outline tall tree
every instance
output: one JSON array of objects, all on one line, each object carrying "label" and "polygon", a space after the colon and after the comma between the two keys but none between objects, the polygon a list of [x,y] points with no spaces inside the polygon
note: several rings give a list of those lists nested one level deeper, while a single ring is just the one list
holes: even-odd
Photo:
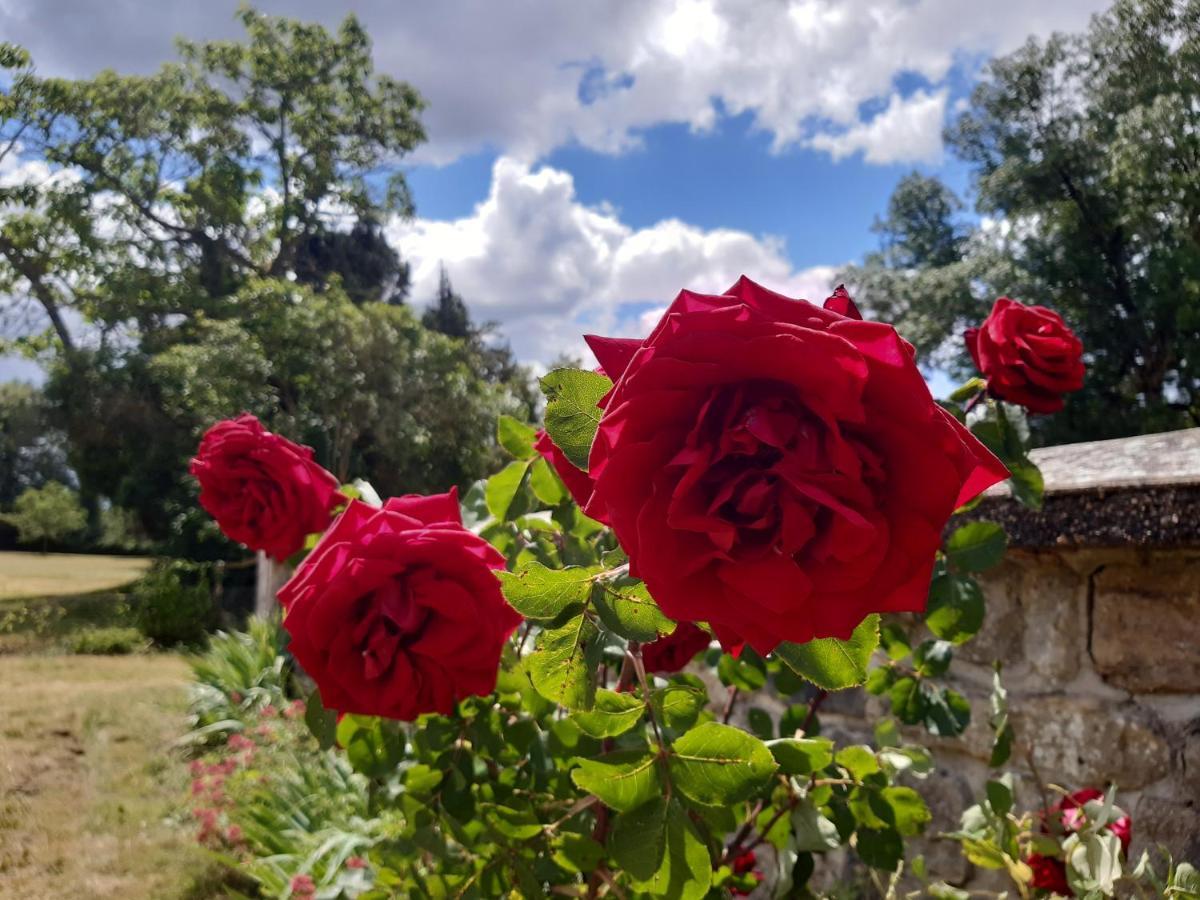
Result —
[{"label": "tall tree", "polygon": [[[1079,332],[1087,348],[1088,381],[1061,416],[1038,424],[1043,440],[1100,438],[1200,424],[1200,105],[1200,0],[1119,0],[1084,33],[1030,41],[1018,51],[993,61],[963,114],[946,133],[950,146],[972,167],[979,210],[992,224],[968,238],[957,261],[916,260],[911,271],[901,262],[876,259],[849,273],[874,287],[902,285],[912,315],[900,325],[914,329],[925,347],[947,339],[966,313],[1000,292],[1057,308]],[[925,203],[933,218],[938,218],[938,203]]]}]

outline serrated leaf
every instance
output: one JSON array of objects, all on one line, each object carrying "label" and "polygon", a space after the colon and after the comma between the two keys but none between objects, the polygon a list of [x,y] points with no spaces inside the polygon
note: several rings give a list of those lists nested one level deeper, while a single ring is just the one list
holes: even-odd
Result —
[{"label": "serrated leaf", "polygon": [[765,741],[771,740],[774,736],[774,723],[769,713],[760,707],[751,707],[746,711],[748,728],[754,735]]},{"label": "serrated leaf", "polygon": [[568,497],[568,493],[563,483],[551,465],[542,458],[538,458],[532,462],[530,470],[530,486],[538,500],[547,506],[556,507]]},{"label": "serrated leaf", "polygon": [[717,672],[719,680],[724,684],[749,692],[756,691],[765,685],[767,677],[766,668],[761,658],[747,647],[743,658],[737,658],[727,653],[723,654],[718,661]]},{"label": "serrated leaf", "polygon": [[485,499],[488,510],[497,520],[506,521],[515,514],[517,497],[528,472],[529,460],[519,460],[511,463],[487,480],[485,488]]},{"label": "serrated leaf", "polygon": [[1007,537],[1003,528],[994,522],[974,521],[957,528],[946,541],[945,552],[952,564],[959,569],[974,572],[983,571],[996,565],[1002,560],[1007,546]]},{"label": "serrated leaf", "polygon": [[656,755],[639,750],[623,750],[613,752],[594,760],[580,759],[578,768],[571,771],[572,781],[581,789],[596,796],[606,805],[619,812],[631,811],[652,799],[662,796],[662,787],[659,777]]},{"label": "serrated leaf", "polygon": [[784,738],[767,742],[767,746],[784,774],[791,775],[809,775],[824,770],[833,760],[833,742],[827,739],[811,738],[798,739],[790,738]]},{"label": "serrated leaf", "polygon": [[900,834],[892,828],[881,829],[859,828],[856,832],[855,850],[862,861],[871,867],[894,873],[904,854],[903,841]]},{"label": "serrated leaf", "polygon": [[561,569],[552,569],[532,560],[515,573],[498,572],[503,592],[508,603],[523,616],[529,619],[553,621],[568,611],[580,610],[589,598],[595,576],[602,570],[597,567],[569,567]]},{"label": "serrated leaf", "polygon": [[586,874],[590,874],[603,859],[604,847],[590,837],[566,832],[556,839],[553,860],[565,870]]},{"label": "serrated leaf", "polygon": [[740,729],[714,722],[708,722],[686,733],[673,743],[668,761],[672,784],[683,794],[699,803],[710,805],[730,804],[746,799],[769,782],[777,767],[774,757],[763,742]]},{"label": "serrated leaf", "polygon": [[872,614],[856,627],[850,638],[844,641],[834,638],[817,639],[804,644],[782,643],[775,648],[774,654],[800,675],[825,690],[838,690],[863,684],[866,680],[868,663],[879,642],[879,615]]},{"label": "serrated leaf", "polygon": [[540,378],[540,385],[547,399],[545,426],[553,441],[573,464],[586,472],[591,445],[601,418],[601,411],[597,405],[613,386],[611,380],[597,373],[574,369],[557,369]]},{"label": "serrated leaf", "polygon": [[854,780],[861,781],[868,776],[878,772],[880,768],[874,752],[870,747],[863,745],[851,745],[838,750],[834,758],[838,765],[846,770]]},{"label": "serrated leaf", "polygon": [[903,836],[912,837],[921,833],[932,817],[931,812],[918,792],[911,788],[902,786],[889,786],[879,791],[879,796],[890,810],[890,817],[886,820]]},{"label": "serrated leaf", "polygon": [[526,657],[525,663],[535,689],[544,697],[570,710],[587,710],[592,707],[595,687],[594,673],[598,662],[600,651],[597,628],[586,616],[577,615],[558,627],[545,629],[538,635],[533,653]]},{"label": "serrated leaf", "polygon": [[1038,510],[1042,507],[1044,495],[1044,480],[1041,471],[1030,459],[1015,460],[1006,463],[1011,475],[1008,483],[1014,497],[1027,508]]},{"label": "serrated leaf", "polygon": [[671,685],[652,694],[653,702],[656,710],[668,727],[678,730],[682,730],[692,727],[708,698],[705,693],[695,688],[682,685]]},{"label": "serrated leaf", "polygon": [[925,617],[925,624],[934,635],[955,644],[963,643],[975,635],[983,624],[985,607],[982,591],[974,579],[942,570],[938,572],[932,581]]},{"label": "serrated leaf", "polygon": [[645,710],[645,705],[640,699],[630,693],[619,693],[605,689],[598,689],[591,711],[573,713],[571,718],[585,734],[595,738],[604,738],[615,737],[628,731],[640,722]]},{"label": "serrated leaf", "polygon": [[510,455],[519,460],[526,460],[531,458],[536,454],[533,445],[537,433],[536,429],[508,415],[499,415],[497,422],[497,441]]},{"label": "serrated leaf", "polygon": [[369,777],[380,777],[393,771],[403,758],[404,746],[404,737],[397,722],[370,716],[348,714],[343,716],[336,726],[336,742],[344,748],[348,760],[356,771]]},{"label": "serrated leaf", "polygon": [[674,900],[701,900],[707,893],[711,883],[712,867],[707,847],[682,807],[674,800],[668,801],[660,797],[632,812],[617,815],[608,847],[614,860],[631,876],[634,889]]},{"label": "serrated leaf", "polygon": [[674,631],[675,623],[664,615],[652,598],[643,582],[625,575],[612,579],[599,579],[595,582],[592,593],[593,606],[605,627],[625,639],[649,642]]}]

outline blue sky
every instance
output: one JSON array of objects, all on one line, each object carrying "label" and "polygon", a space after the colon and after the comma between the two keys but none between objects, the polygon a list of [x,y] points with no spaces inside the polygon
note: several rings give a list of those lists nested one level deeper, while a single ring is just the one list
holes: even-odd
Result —
[{"label": "blue sky", "polygon": [[[960,193],[968,189],[968,171],[944,151],[941,136],[992,54],[1012,51],[1030,35],[1082,29],[1104,0],[1010,0],[1004,5],[965,0],[515,0],[482,4],[471,0],[421,4],[360,0],[352,5],[373,38],[378,70],[411,81],[430,101],[424,119],[431,140],[403,162],[417,202],[417,219],[389,223],[387,233],[414,270],[413,303],[427,302],[443,264],[478,318],[497,322],[522,359],[543,363],[563,351],[582,354],[582,330],[638,334],[680,288],[721,291],[742,273],[786,293],[821,300],[837,268],[877,246],[870,228],[900,176],[914,169],[939,175]],[[0,6],[0,33],[29,47],[42,73],[78,76],[112,65],[126,71],[150,71],[172,56],[171,37],[235,37],[234,0],[202,4],[138,0],[99,5],[86,0],[8,0]],[[263,0],[263,10],[337,25],[346,8],[316,0]]]}]

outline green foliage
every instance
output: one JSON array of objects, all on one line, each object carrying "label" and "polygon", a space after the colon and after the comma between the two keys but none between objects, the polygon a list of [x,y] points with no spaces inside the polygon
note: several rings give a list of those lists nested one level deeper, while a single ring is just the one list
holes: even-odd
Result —
[{"label": "green foliage", "polygon": [[40,488],[52,481],[67,483],[70,479],[63,433],[51,422],[51,411],[43,394],[32,386],[18,382],[0,383],[0,508],[8,508],[27,488]]},{"label": "green foliage", "polygon": [[612,386],[611,380],[598,373],[572,369],[557,369],[540,378],[540,383],[547,400],[545,426],[553,441],[576,467],[587,471],[589,453],[600,419],[600,411],[597,405]]},{"label": "green foliage", "polygon": [[44,550],[49,542],[60,543],[86,528],[87,517],[76,493],[66,486],[58,482],[50,481],[40,488],[31,487],[26,489],[17,497],[13,507],[13,512],[0,517],[16,528],[22,543],[39,546]]},{"label": "green foliage", "polygon": [[160,646],[195,645],[202,643],[215,620],[215,611],[212,601],[212,590],[206,569],[179,562],[159,562],[133,588],[133,601],[140,629],[145,636]]},{"label": "green foliage", "polygon": [[69,641],[69,648],[72,653],[79,654],[110,655],[125,655],[137,652],[146,646],[146,642],[139,629],[126,627],[101,627],[83,629],[72,634]]},{"label": "green foliage", "polygon": [[777,647],[774,653],[798,674],[826,690],[838,690],[863,684],[867,675],[867,664],[879,641],[879,615],[870,615],[856,628],[849,639],[844,641],[833,638],[819,639],[800,645],[785,642]]}]

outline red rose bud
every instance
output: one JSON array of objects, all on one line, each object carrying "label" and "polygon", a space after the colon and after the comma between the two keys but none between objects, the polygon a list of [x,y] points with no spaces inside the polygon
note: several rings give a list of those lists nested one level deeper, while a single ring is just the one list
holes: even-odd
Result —
[{"label": "red rose bud", "polygon": [[601,365],[614,380],[591,451],[589,471],[595,485],[585,511],[612,526],[630,559],[631,573],[643,579],[665,614],[678,621],[705,621],[726,647],[744,640],[764,655],[782,641],[806,642],[823,636],[845,639],[870,612],[923,611],[943,526],[954,509],[1008,474],[1003,465],[934,401],[914,362],[912,348],[888,325],[863,321],[774,293],[744,278],[722,296],[681,292],[648,338],[632,349],[626,341],[588,339]]},{"label": "red rose bud", "polygon": [[[758,882],[763,881],[763,875],[759,872],[753,870],[757,860],[755,853],[751,850],[747,850],[736,857],[732,862],[731,867],[734,874],[741,875],[749,873]],[[731,893],[740,896],[749,896],[753,891],[738,887],[730,887]]]},{"label": "red rose bud", "polygon": [[588,473],[575,466],[552,440],[544,429],[538,431],[533,446],[534,450],[551,465],[568,490],[575,502],[582,507],[587,503],[592,491],[592,481]]},{"label": "red rose bud", "polygon": [[1064,408],[1063,394],[1079,390],[1083,386],[1085,369],[1082,359],[1083,345],[1058,314],[1042,306],[1028,306],[1001,296],[980,328],[967,330],[965,334],[966,345],[977,367],[987,381],[989,392],[999,399],[1024,406],[1034,413],[1054,413]]},{"label": "red rose bud", "polygon": [[1025,860],[1033,872],[1031,884],[1033,888],[1067,897],[1075,896],[1068,883],[1065,865],[1060,859],[1033,854]]},{"label": "red rose bud", "polygon": [[391,498],[380,509],[352,500],[278,594],[285,611],[284,628],[293,636],[289,649],[319,688],[327,709],[410,721],[423,713],[450,713],[458,701],[470,695],[485,695],[494,690],[501,649],[521,618],[504,600],[494,570],[504,569],[505,558],[488,543],[463,527],[456,492],[448,494]]},{"label": "red rose bud", "polygon": [[647,672],[669,674],[680,671],[700,652],[707,649],[711,641],[711,634],[689,622],[680,622],[672,633],[642,647],[643,662]]},{"label": "red rose bud", "polygon": [[332,519],[331,509],[344,502],[337,479],[313,460],[313,451],[267,431],[253,415],[243,414],[234,419],[218,422],[205,433],[189,469],[200,485],[200,503],[229,538],[281,561],[302,549],[308,535],[323,531]]}]

